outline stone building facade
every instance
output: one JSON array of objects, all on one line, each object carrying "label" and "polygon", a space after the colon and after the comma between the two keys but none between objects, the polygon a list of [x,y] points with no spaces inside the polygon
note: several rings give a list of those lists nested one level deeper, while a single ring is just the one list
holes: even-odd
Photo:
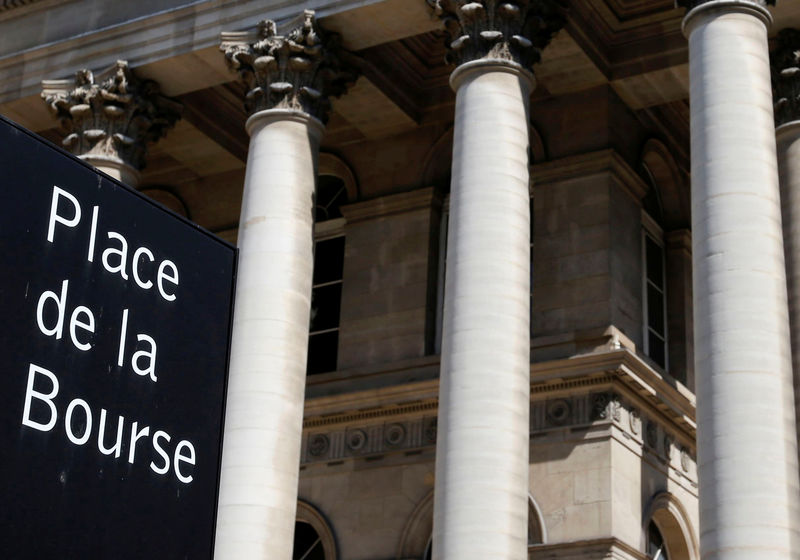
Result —
[{"label": "stone building facade", "polygon": [[240,247],[239,271],[215,557],[314,560],[507,559],[797,558],[800,512],[791,347],[800,344],[798,294],[800,139],[800,5],[788,0],[771,7],[762,0],[648,0],[319,0],[157,1],[23,0],[0,3],[0,112]]}]

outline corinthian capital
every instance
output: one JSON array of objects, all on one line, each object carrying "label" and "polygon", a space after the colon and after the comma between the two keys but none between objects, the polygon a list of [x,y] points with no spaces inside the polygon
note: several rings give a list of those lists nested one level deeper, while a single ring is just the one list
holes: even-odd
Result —
[{"label": "corinthian capital", "polygon": [[303,111],[326,123],[330,104],[329,98],[341,96],[358,77],[358,72],[347,63],[348,53],[342,49],[339,34],[323,32],[316,21],[312,10],[305,10],[300,17],[283,26],[280,33],[275,21],[266,20],[259,23],[257,33],[223,33],[221,48],[230,67],[239,73],[247,88],[245,103],[248,112],[253,113],[266,109],[281,108]]},{"label": "corinthian capital", "polygon": [[[676,7],[682,7],[690,10],[701,5],[718,0],[676,0],[675,3]],[[739,4],[745,5],[749,4],[764,7],[768,5],[775,5],[777,0],[738,0]]]},{"label": "corinthian capital", "polygon": [[777,125],[800,120],[800,31],[793,29],[784,29],[778,34],[776,49],[771,53],[772,83],[774,100],[775,120]]},{"label": "corinthian capital", "polygon": [[90,70],[79,70],[72,80],[44,80],[42,96],[53,114],[58,118],[68,133],[62,144],[75,155],[86,157],[94,156],[119,162],[139,170],[145,166],[146,147],[149,142],[154,142],[163,137],[179,118],[182,107],[179,103],[160,95],[158,85],[153,80],[138,80],[130,69],[126,61],[117,61],[114,66],[97,77]]},{"label": "corinthian capital", "polygon": [[540,60],[542,51],[565,22],[565,6],[563,0],[484,0],[477,1],[461,0],[427,0],[436,15],[443,20],[448,36],[448,62],[458,65],[478,59],[496,59],[513,61],[528,69]]}]

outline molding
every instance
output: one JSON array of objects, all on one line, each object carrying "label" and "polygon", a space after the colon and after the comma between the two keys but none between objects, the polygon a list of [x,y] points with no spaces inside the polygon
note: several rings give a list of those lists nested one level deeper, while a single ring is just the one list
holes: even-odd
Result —
[{"label": "molding", "polygon": [[644,549],[647,544],[647,539],[649,523],[653,521],[661,533],[667,547],[667,551],[670,558],[679,558],[689,560],[700,560],[699,547],[693,524],[683,505],[674,494],[667,491],[661,491],[652,497],[643,515],[642,536],[641,543]]},{"label": "molding", "polygon": [[408,518],[400,537],[396,555],[396,559],[418,559],[422,558],[431,539],[433,522],[434,491],[430,490],[417,504]]},{"label": "molding", "polygon": [[539,363],[531,365],[531,393],[566,389],[583,384],[600,384],[596,377],[599,371],[619,382],[646,400],[655,409],[661,410],[664,415],[693,435],[696,430],[695,412],[696,402],[695,395],[680,383],[663,374],[657,372],[641,358],[627,349],[620,349]]},{"label": "molding", "polygon": [[402,193],[390,195],[362,202],[342,206],[341,210],[349,225],[361,221],[384,218],[392,215],[405,213],[417,210],[431,208],[435,199],[434,189],[429,187]]},{"label": "molding", "polygon": [[431,400],[412,404],[378,407],[372,410],[360,410],[348,413],[312,418],[305,420],[303,424],[303,428],[308,429],[363,421],[372,419],[414,414],[424,412],[434,411],[438,409],[438,400]]},{"label": "molding", "polygon": [[[621,331],[612,325],[605,328],[601,327],[564,332],[552,335],[537,336],[531,339],[530,344],[531,352],[535,354],[544,350],[568,345],[579,349],[576,355],[596,352],[606,350],[616,350],[624,347],[635,352],[637,345]],[[534,359],[534,362],[540,361]]]},{"label": "molding", "polygon": [[332,530],[331,525],[321,511],[309,502],[302,499],[298,499],[296,513],[296,521],[306,523],[312,526],[316,532],[320,540],[324,553],[325,560],[337,560],[338,557],[337,552],[336,540]]},{"label": "molding", "polygon": [[[304,407],[305,417],[338,414],[344,411],[364,409],[430,399],[438,397],[438,384],[439,356],[435,355],[396,361],[386,364],[355,367],[330,373],[308,376],[307,381],[306,397]],[[392,383],[392,379],[401,379]]]},{"label": "molding", "polygon": [[[267,15],[277,21],[283,21],[297,15],[297,2],[293,0],[272,0],[266,8],[264,0],[244,0],[234,3],[209,0],[194,0],[178,7],[140,16],[93,31],[90,35],[79,35],[61,38],[51,42],[0,56],[0,104],[38,93],[41,81],[56,72],[73,72],[81,67],[97,68],[111,65],[119,55],[119,45],[126,45],[126,59],[135,67],[209,48],[219,48],[220,34],[226,29],[246,29]],[[378,3],[382,0],[318,0],[316,12],[320,19],[354,8]],[[40,0],[29,10],[31,17],[44,17],[45,9],[55,2]],[[221,71],[217,84],[227,81],[222,61],[219,67]],[[206,87],[216,84],[209,82]]]},{"label": "molding", "polygon": [[[673,229],[677,227],[688,227],[691,221],[691,203],[689,199],[689,186],[688,177],[684,178],[676,161],[669,149],[662,141],[655,138],[650,138],[645,142],[641,153],[639,165],[649,176],[659,196],[662,213],[663,226],[667,229]],[[647,185],[649,191],[651,185]]]},{"label": "molding", "polygon": [[564,560],[575,560],[587,558],[602,558],[610,560],[648,560],[648,556],[627,543],[615,537],[610,537],[549,544],[535,545],[529,546],[528,559],[533,560],[557,558]]},{"label": "molding", "polygon": [[691,230],[687,229],[679,229],[677,230],[668,231],[665,235],[665,244],[667,252],[679,251],[684,253],[686,257],[691,258],[692,252],[692,239]]},{"label": "molding", "polygon": [[351,167],[339,156],[330,152],[324,151],[320,151],[318,158],[318,164],[317,175],[329,175],[337,177],[343,181],[349,201],[355,202],[359,197],[358,181]]},{"label": "molding", "polygon": [[541,186],[600,173],[607,172],[611,173],[619,185],[638,201],[647,193],[647,186],[641,178],[622,157],[613,149],[601,150],[534,164],[530,169],[532,183],[536,186]]},{"label": "molding", "polygon": [[[676,388],[626,348],[532,365],[530,432],[532,440],[553,432],[583,430],[602,425],[614,426],[623,432],[628,440],[636,442],[658,462],[674,469],[690,479],[694,476],[694,444],[696,428],[694,420],[694,396],[678,384]],[[389,453],[416,451],[435,447],[438,404],[438,379],[428,381],[306,400],[301,464],[328,463],[363,457],[377,457]]]},{"label": "molding", "polygon": [[314,429],[304,430],[301,453],[301,465],[320,462],[329,462],[362,457],[377,456],[392,452],[415,450],[435,446],[437,434],[437,418],[434,414],[407,420],[387,421],[383,423],[342,427],[334,430],[326,430]]}]

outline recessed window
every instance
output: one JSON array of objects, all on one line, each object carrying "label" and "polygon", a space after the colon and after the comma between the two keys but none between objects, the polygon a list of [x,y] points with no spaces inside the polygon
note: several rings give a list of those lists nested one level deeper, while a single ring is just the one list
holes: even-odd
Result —
[{"label": "recessed window", "polygon": [[316,196],[314,265],[307,367],[307,374],[312,375],[335,371],[337,367],[340,317],[345,247],[344,222],[340,206],[347,202],[347,193],[343,181],[335,176],[324,175],[319,177]]},{"label": "recessed window", "polygon": [[648,549],[647,547],[648,558],[652,560],[670,560],[664,542],[663,536],[653,521],[650,521],[648,529]]},{"label": "recessed window", "polygon": [[347,193],[345,184],[343,180],[335,176],[329,175],[319,175],[315,200],[315,221],[317,223],[342,217],[341,206],[347,203]]},{"label": "recessed window", "polygon": [[[529,257],[530,269],[529,287],[530,295],[529,305],[530,321],[530,327],[532,330],[534,324],[533,320],[534,286],[534,200],[532,196],[529,202],[530,224],[529,223],[530,231]],[[533,338],[533,332],[531,332],[530,337]]]},{"label": "recessed window", "polygon": [[307,371],[309,375],[327,372],[336,371],[342,287],[344,254],[344,235],[330,239],[317,241],[315,245],[315,257],[311,309],[308,364]]},{"label": "recessed window", "polygon": [[294,541],[293,560],[326,560],[325,554],[321,538],[312,525],[308,523],[297,521],[295,525]]},{"label": "recessed window", "polygon": [[667,337],[665,256],[663,244],[663,233],[656,223],[645,213],[643,213],[642,247],[643,257],[643,294],[644,352],[654,362],[663,369],[667,370]]},{"label": "recessed window", "polygon": [[443,205],[439,231],[437,283],[436,324],[435,333],[434,350],[436,354],[441,354],[441,350],[443,327],[444,308],[445,278],[447,258],[447,247],[449,216],[449,196]]}]

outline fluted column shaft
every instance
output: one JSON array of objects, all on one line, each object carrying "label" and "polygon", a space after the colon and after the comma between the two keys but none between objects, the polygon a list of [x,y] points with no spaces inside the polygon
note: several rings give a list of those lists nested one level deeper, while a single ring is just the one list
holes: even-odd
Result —
[{"label": "fluted column shaft", "polygon": [[319,121],[300,111],[272,109],[255,113],[248,121],[248,131],[251,135],[239,230],[239,259],[217,527],[216,559],[289,559],[292,555],[301,439],[313,262],[313,205],[318,147],[323,128]]},{"label": "fluted column shaft", "polygon": [[700,3],[687,14],[684,24],[689,41],[691,100],[693,264],[701,550],[703,559],[788,559],[796,556],[798,478],[795,427],[792,395],[787,304],[767,37],[769,11],[755,0],[714,0]]},{"label": "fluted column shaft", "polygon": [[527,105],[533,80],[531,74],[512,64],[495,61],[468,62],[455,70],[451,82],[456,92],[456,102],[445,294],[436,473],[433,544],[435,559],[517,559],[527,557],[527,523],[530,359],[529,354],[529,248],[530,238]]}]

